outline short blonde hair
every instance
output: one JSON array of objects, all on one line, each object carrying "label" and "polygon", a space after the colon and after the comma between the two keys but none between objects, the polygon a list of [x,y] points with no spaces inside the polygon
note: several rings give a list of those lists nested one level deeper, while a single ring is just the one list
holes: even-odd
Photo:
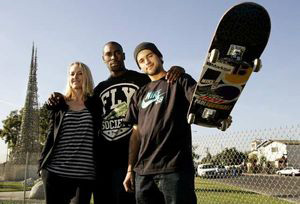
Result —
[{"label": "short blonde hair", "polygon": [[67,83],[66,87],[65,96],[66,100],[70,100],[72,98],[73,94],[73,90],[71,86],[69,76],[70,78],[70,74],[69,72],[71,67],[75,65],[81,69],[83,76],[83,83],[82,88],[83,94],[83,98],[84,102],[86,100],[88,96],[92,96],[93,94],[93,92],[94,84],[91,72],[88,66],[81,62],[77,61],[74,62],[69,65],[69,66],[67,78]]}]

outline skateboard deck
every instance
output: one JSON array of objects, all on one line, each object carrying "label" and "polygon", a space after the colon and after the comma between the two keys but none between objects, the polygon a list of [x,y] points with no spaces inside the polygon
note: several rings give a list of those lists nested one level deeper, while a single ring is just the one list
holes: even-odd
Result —
[{"label": "skateboard deck", "polygon": [[252,73],[260,71],[261,65],[260,57],[266,46],[269,38],[271,27],[271,23],[269,15],[265,8],[258,4],[250,2],[246,2],[234,6],[227,11],[221,19],[214,34],[206,59],[191,101],[187,117],[189,123],[203,126],[214,127],[220,127],[223,120],[227,119],[231,112]]}]

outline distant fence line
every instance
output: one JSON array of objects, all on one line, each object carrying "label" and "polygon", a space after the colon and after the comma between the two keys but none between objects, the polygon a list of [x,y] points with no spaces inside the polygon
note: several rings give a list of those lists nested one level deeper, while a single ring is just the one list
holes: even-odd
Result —
[{"label": "distant fence line", "polygon": [[[240,188],[242,191],[251,192],[271,196],[274,198],[283,198],[292,201],[300,202],[300,177],[295,169],[300,167],[300,124],[273,128],[258,129],[242,131],[231,131],[221,132],[217,134],[205,135],[193,135],[193,146],[197,148],[195,151],[200,157],[197,162],[198,165],[196,171],[198,178],[203,181],[211,182],[215,185],[234,187]],[[214,203],[221,203],[225,198],[225,191],[218,189],[219,194],[217,194]],[[200,186],[195,191],[199,191],[203,197],[210,196],[212,194]],[[258,199],[255,202],[260,203],[266,202]],[[294,169],[282,170],[287,167],[293,167]],[[231,152],[236,155],[229,155]],[[286,174],[290,177],[282,176]],[[227,165],[229,163],[235,165]],[[209,189],[212,191],[217,189]]]},{"label": "distant fence line", "polygon": [[216,134],[203,135],[200,133],[193,134],[193,145],[197,147],[197,151],[202,157],[206,155],[207,147],[211,154],[215,154],[221,151],[226,148],[234,147],[239,150],[245,152],[251,150],[251,143],[256,140],[266,141],[269,140],[296,140],[300,141],[300,124],[295,125],[287,126],[283,126],[276,128],[269,128],[248,130],[234,131],[230,131],[230,129],[224,132],[220,132]]}]

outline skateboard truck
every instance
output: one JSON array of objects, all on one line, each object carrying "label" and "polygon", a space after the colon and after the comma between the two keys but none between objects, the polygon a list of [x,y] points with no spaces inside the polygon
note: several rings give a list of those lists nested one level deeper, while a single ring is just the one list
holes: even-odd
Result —
[{"label": "skateboard truck", "polygon": [[245,52],[246,48],[242,46],[236,45],[231,44],[229,49],[227,55],[231,56],[231,58],[237,60],[237,61],[241,61],[242,59],[243,53]]},{"label": "skateboard truck", "polygon": [[202,118],[206,119],[210,119],[214,117],[216,113],[216,110],[207,108],[206,107],[203,111],[202,116]]},{"label": "skateboard truck", "polygon": [[232,58],[236,59],[237,61],[241,61],[242,55],[242,54],[241,50],[235,49],[234,48]]},{"label": "skateboard truck", "polygon": [[[202,116],[203,119],[207,119],[208,120],[212,119],[215,115],[216,114],[216,110],[212,109],[205,108],[203,111]],[[190,113],[188,116],[188,120],[187,118],[188,124],[192,124],[195,123],[196,117],[195,113]]]},{"label": "skateboard truck", "polygon": [[[231,44],[229,49],[227,53],[231,58],[237,61],[242,61],[242,57],[246,49],[245,47],[237,45]],[[262,64],[261,60],[259,58],[255,58],[253,62],[253,71],[255,72],[259,72],[261,70]]]}]

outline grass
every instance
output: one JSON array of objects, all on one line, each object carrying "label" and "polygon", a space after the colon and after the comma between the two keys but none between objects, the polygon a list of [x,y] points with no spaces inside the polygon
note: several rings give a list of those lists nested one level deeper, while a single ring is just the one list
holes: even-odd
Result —
[{"label": "grass", "polygon": [[[255,203],[264,204],[289,204],[289,202],[272,197],[271,196],[263,195],[253,192],[241,189],[242,188],[227,185],[222,183],[218,183],[218,182],[212,179],[204,179],[197,177],[195,181],[195,189],[198,201],[197,203],[206,204],[251,204]],[[21,182],[0,182],[0,192],[23,191],[23,186]],[[23,203],[20,201],[1,201],[0,199],[0,204],[16,204]],[[28,201],[27,201],[27,203],[33,203]],[[30,190],[30,187],[27,189]]]},{"label": "grass", "polygon": [[[4,201],[0,200],[0,204],[23,204],[23,201]],[[42,201],[34,201],[26,200],[26,204],[43,204],[46,202]]]},{"label": "grass", "polygon": [[196,203],[207,204],[250,204],[256,203],[265,204],[289,204],[290,202],[282,200],[269,196],[256,193],[249,191],[244,190],[240,188],[231,186],[225,184],[219,183],[211,179],[204,179],[197,177],[195,181],[195,185],[197,198],[198,202]]},{"label": "grass", "polygon": [[[0,182],[0,192],[9,192],[22,191],[24,190],[24,186],[23,186],[22,182]],[[26,187],[26,190],[31,190],[31,187]]]}]

